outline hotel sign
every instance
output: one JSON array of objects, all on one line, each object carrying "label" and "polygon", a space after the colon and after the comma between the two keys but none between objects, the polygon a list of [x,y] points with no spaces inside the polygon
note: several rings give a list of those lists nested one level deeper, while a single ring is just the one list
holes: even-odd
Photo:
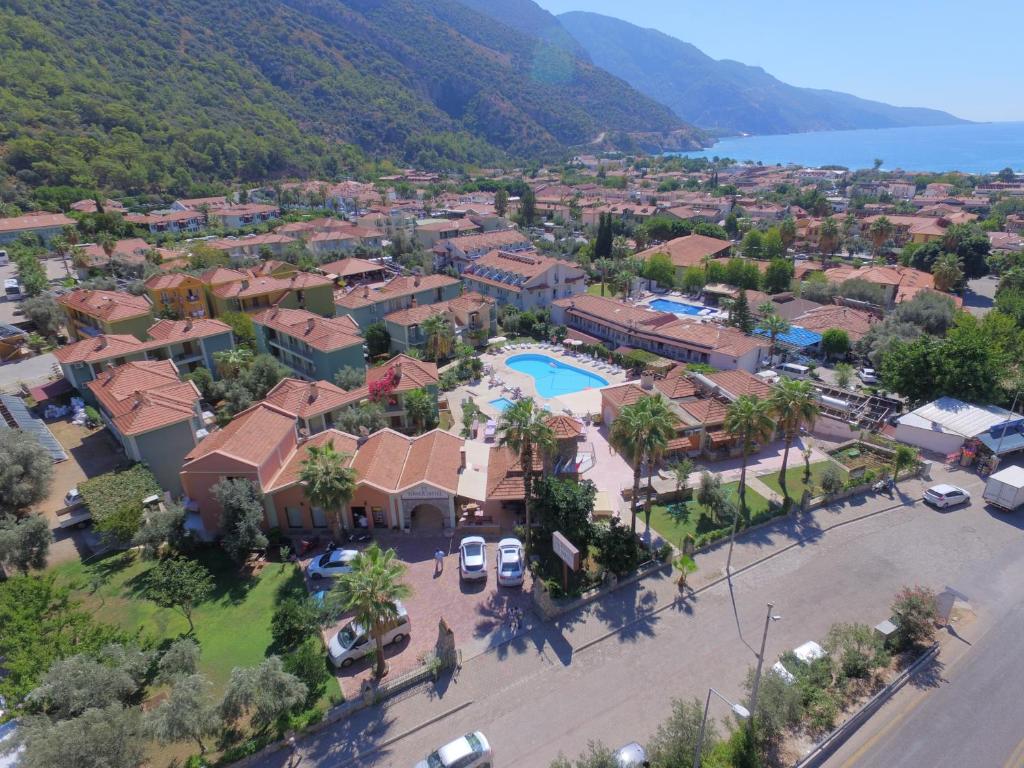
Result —
[{"label": "hotel sign", "polygon": [[422,483],[413,487],[402,493],[400,498],[404,501],[415,499],[447,499],[451,496],[447,490],[440,489],[426,483]]},{"label": "hotel sign", "polygon": [[554,552],[565,564],[569,568],[574,572],[578,571],[580,567],[580,552],[562,533],[555,531],[552,536],[552,547]]}]

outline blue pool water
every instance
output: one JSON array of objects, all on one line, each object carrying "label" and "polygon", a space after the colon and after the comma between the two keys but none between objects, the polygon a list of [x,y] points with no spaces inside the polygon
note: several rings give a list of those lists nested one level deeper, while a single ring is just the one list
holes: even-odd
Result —
[{"label": "blue pool water", "polygon": [[507,398],[502,397],[494,400],[489,401],[491,405],[501,412],[503,412],[512,405],[513,405],[513,401]]},{"label": "blue pool water", "polygon": [[698,315],[703,309],[702,307],[664,299],[655,299],[648,304],[652,309],[664,312],[669,312],[677,314]]},{"label": "blue pool water", "polygon": [[532,354],[523,354],[511,357],[505,362],[511,369],[533,376],[540,397],[547,398],[578,392],[586,389],[606,386],[609,382],[602,377],[544,355]]}]

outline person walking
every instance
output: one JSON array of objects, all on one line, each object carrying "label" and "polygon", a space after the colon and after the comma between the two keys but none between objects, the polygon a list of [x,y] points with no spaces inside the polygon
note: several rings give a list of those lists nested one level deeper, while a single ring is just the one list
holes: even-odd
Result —
[{"label": "person walking", "polygon": [[287,765],[287,768],[296,768],[301,761],[301,757],[299,754],[297,741],[293,733],[287,738],[287,743],[289,751],[289,757]]},{"label": "person walking", "polygon": [[442,549],[437,549],[434,554],[435,564],[435,577],[439,576],[443,571],[444,558],[445,554]]}]

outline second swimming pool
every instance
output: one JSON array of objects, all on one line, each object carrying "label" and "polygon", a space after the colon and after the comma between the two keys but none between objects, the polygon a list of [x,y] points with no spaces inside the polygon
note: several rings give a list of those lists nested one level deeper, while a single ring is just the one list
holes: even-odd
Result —
[{"label": "second swimming pool", "polygon": [[706,310],[706,308],[685,303],[660,298],[654,300],[649,303],[650,308],[654,310],[678,314],[697,315]]},{"label": "second swimming pool", "polygon": [[505,362],[512,369],[532,376],[540,396],[546,398],[573,393],[588,389],[606,386],[609,382],[602,377],[571,365],[562,362],[545,355],[533,354],[522,354],[509,357]]}]

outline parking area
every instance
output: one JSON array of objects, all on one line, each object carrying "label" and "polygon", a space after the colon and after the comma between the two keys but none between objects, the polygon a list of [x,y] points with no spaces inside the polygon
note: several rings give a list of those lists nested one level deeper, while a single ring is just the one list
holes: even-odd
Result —
[{"label": "parking area", "polygon": [[[416,668],[434,649],[438,636],[438,622],[442,617],[453,630],[456,644],[466,659],[488,650],[525,631],[535,620],[531,611],[531,578],[528,572],[523,587],[498,587],[495,572],[497,538],[487,541],[487,580],[464,582],[459,577],[458,546],[462,536],[418,536],[396,533],[384,533],[375,538],[382,548],[394,548],[398,556],[407,567],[406,581],[413,593],[405,602],[412,628],[408,638],[386,649],[390,679]],[[373,665],[371,658],[365,658],[336,673],[345,697],[356,696],[363,681],[371,677]],[[327,643],[350,618],[346,617],[323,633]],[[311,591],[331,588],[328,580],[312,581],[306,578]],[[437,572],[434,555],[439,549],[445,553],[442,571]],[[517,625],[510,619],[512,607],[522,612],[522,619]],[[365,544],[353,545],[346,544],[345,548],[364,548]],[[308,563],[310,558],[303,561],[304,570]]]}]

